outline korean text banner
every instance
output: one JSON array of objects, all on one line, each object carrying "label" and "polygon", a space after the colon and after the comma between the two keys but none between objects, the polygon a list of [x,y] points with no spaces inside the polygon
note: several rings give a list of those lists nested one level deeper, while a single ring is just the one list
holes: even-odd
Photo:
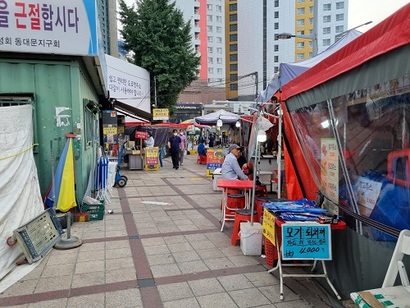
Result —
[{"label": "korean text banner", "polygon": [[0,0],[0,51],[58,54],[81,55],[97,55],[98,51],[97,34],[96,4],[94,0],[72,0],[68,1],[58,0],[33,0],[29,1],[25,0],[20,1],[16,0]]}]

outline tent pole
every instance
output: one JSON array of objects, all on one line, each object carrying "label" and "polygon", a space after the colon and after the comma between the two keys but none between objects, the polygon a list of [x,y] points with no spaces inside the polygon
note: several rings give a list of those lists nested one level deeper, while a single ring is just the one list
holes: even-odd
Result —
[{"label": "tent pole", "polygon": [[279,119],[278,126],[279,124],[278,130],[278,134],[277,138],[278,144],[277,163],[278,171],[277,169],[278,182],[278,186],[277,195],[279,200],[281,197],[281,166],[282,146],[282,109],[281,104],[279,104],[278,115],[279,115]]}]

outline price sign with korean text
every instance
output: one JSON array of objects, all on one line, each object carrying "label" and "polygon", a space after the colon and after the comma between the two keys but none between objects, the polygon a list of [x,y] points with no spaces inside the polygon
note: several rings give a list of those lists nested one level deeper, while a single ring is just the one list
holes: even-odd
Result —
[{"label": "price sign with korean text", "polygon": [[282,225],[282,260],[332,260],[331,247],[331,229],[330,224],[309,223],[301,222],[288,222]]},{"label": "price sign with korean text", "polygon": [[276,245],[275,234],[275,216],[271,213],[265,208],[264,207],[263,215],[263,219],[262,230],[263,236],[267,239],[274,245]]}]

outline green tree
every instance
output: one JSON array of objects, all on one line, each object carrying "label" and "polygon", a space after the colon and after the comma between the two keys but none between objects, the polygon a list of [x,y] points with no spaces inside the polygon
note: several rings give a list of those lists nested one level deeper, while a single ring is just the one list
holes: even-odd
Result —
[{"label": "green tree", "polygon": [[[190,32],[191,28],[189,22],[184,23],[182,12],[175,7],[175,2],[171,3],[167,0],[137,0],[137,6],[128,7],[124,0],[120,0],[120,18],[123,28],[120,32],[125,41],[124,46],[126,50],[134,52],[131,62],[149,71],[152,86],[156,77],[158,107],[163,108],[169,108],[172,112],[175,108],[179,94],[193,81],[197,79],[199,71],[200,57],[196,56],[195,52],[191,44],[192,40]],[[151,100],[154,100],[153,86],[151,88]]]}]

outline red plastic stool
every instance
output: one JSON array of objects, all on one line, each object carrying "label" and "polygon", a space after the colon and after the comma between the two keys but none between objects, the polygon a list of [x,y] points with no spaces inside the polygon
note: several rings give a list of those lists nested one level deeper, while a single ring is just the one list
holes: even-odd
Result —
[{"label": "red plastic stool", "polygon": [[[237,240],[240,240],[239,234],[240,228],[240,223],[244,221],[250,221],[251,219],[251,210],[247,209],[236,210],[234,223],[231,240],[231,244],[235,247]],[[254,222],[258,221],[258,215],[257,211],[254,210],[253,214],[254,216]]]},{"label": "red plastic stool", "polygon": [[265,203],[272,201],[269,197],[263,196],[258,196],[255,202],[255,208],[258,213],[258,216],[260,220],[263,216],[263,212],[264,208],[263,208],[262,204]]},{"label": "red plastic stool", "polygon": [[226,210],[227,214],[234,214],[237,209],[244,209],[245,207],[245,195],[241,194],[228,194],[227,201],[227,208]]},{"label": "red plastic stool", "polygon": [[197,159],[197,163],[200,164],[207,164],[207,156],[203,155],[198,155]]},{"label": "red plastic stool", "polygon": [[[239,194],[242,192],[238,189],[228,188],[227,191],[227,195],[229,196],[231,194]],[[221,199],[220,208],[222,211],[222,201]]]}]

